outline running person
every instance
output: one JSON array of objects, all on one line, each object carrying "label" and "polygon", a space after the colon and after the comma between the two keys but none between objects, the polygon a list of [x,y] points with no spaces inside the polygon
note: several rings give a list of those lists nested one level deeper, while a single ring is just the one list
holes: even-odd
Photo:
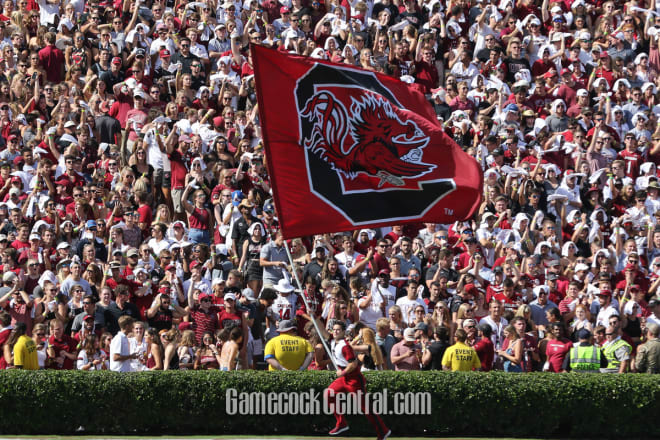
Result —
[{"label": "running person", "polygon": [[333,405],[334,414],[336,421],[336,426],[328,433],[331,435],[337,435],[349,429],[344,414],[339,414],[334,406],[336,394],[343,393],[352,393],[361,392],[360,399],[361,409],[375,429],[379,440],[383,440],[389,437],[391,432],[384,423],[380,416],[371,412],[371,409],[365,409],[366,380],[360,371],[360,366],[353,350],[347,342],[345,338],[346,324],[338,320],[332,327],[333,337],[331,350],[337,369],[337,374],[338,378],[333,381],[326,390],[324,397],[327,403]]}]

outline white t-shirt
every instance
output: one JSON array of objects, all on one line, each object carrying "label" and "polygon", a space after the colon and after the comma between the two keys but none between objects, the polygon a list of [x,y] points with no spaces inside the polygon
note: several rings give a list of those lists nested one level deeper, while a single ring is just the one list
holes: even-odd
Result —
[{"label": "white t-shirt", "polygon": [[114,361],[114,354],[118,354],[122,356],[130,356],[130,345],[128,339],[124,333],[120,330],[112,339],[110,347],[110,370],[117,372],[129,372],[134,371],[132,367],[132,360],[128,359],[123,361]]},{"label": "white t-shirt", "polygon": [[36,0],[39,6],[40,12],[40,20],[41,24],[54,24],[57,16],[59,15],[60,5],[59,3],[54,4],[50,3],[45,0]]},{"label": "white t-shirt", "polygon": [[401,297],[396,301],[396,305],[401,308],[402,316],[403,321],[408,324],[414,321],[415,315],[414,311],[417,306],[421,305],[424,309],[426,314],[428,309],[426,305],[422,299],[416,298],[413,300],[408,299],[408,297]]}]

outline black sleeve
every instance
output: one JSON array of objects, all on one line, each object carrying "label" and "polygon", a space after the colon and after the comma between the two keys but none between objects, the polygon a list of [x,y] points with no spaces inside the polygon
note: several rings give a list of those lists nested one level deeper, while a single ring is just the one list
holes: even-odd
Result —
[{"label": "black sleeve", "polygon": [[571,348],[565,357],[562,364],[562,369],[566,371],[570,371],[570,360],[571,350],[572,352],[573,348]]},{"label": "black sleeve", "polygon": [[599,351],[600,355],[600,366],[601,368],[605,368],[607,367],[609,362],[604,354],[603,350],[602,349]]}]

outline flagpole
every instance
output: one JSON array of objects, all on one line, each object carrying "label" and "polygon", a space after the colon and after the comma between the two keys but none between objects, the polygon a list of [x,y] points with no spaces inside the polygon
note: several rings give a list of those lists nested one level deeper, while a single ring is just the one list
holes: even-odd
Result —
[{"label": "flagpole", "polygon": [[332,353],[327,344],[327,342],[323,336],[323,334],[318,326],[315,314],[315,310],[312,310],[306,298],[304,291],[303,286],[298,276],[290,251],[288,244],[285,239],[284,244],[285,248],[292,270],[293,275],[298,286],[301,292],[301,296],[309,314],[311,310],[311,320],[313,324],[321,342],[329,357],[335,369],[338,370],[334,357]]}]

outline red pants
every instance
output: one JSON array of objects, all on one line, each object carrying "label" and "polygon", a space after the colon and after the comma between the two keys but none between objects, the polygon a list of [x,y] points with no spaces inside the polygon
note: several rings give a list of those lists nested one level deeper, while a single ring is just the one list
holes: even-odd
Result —
[{"label": "red pants", "polygon": [[[378,414],[374,414],[371,410],[366,408],[365,401],[366,384],[364,376],[358,372],[359,375],[349,378],[345,377],[339,377],[331,383],[326,391],[326,399],[329,404],[335,404],[335,396],[340,393],[355,393],[362,390],[360,401],[360,408],[374,428],[377,434],[378,438],[382,438],[388,430],[382,419]],[[336,421],[336,426],[347,426],[345,415],[337,412],[336,406],[334,406],[334,414]],[[328,390],[333,390],[334,394],[328,393]]]}]

